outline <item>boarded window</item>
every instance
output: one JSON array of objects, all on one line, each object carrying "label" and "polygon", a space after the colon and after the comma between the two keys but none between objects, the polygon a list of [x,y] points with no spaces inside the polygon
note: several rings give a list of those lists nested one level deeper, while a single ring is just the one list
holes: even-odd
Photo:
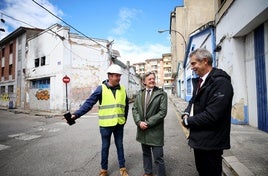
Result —
[{"label": "boarded window", "polygon": [[39,89],[50,88],[50,78],[42,78],[44,79],[40,79],[32,80],[31,83],[31,89]]}]

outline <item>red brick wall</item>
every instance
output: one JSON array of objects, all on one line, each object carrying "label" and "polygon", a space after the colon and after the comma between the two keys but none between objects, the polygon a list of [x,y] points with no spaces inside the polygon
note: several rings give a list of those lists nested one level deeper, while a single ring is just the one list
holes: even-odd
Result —
[{"label": "red brick wall", "polygon": [[[2,50],[1,48],[1,65],[0,76],[3,77],[4,75],[4,81],[9,80],[9,67],[10,63],[9,65],[10,49],[11,43],[13,44],[12,49],[12,55],[13,53],[12,60],[12,71],[11,69],[12,80],[16,79],[15,78],[16,59],[16,40],[13,40],[13,41],[9,43],[4,46],[5,50],[3,55]],[[2,76],[2,69],[4,66],[4,73]],[[4,65],[2,65],[2,59],[6,60],[4,61]],[[4,54],[4,58],[2,57]]]}]

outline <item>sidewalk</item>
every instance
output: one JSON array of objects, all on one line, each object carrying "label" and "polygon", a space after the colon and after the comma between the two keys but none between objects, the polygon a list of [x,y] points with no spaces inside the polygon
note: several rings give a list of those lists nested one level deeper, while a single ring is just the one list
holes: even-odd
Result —
[{"label": "sidewalk", "polygon": [[[268,176],[268,133],[262,131],[248,125],[231,125],[231,150],[225,150],[223,156],[223,174],[227,176],[251,176],[255,175],[260,176]],[[177,109],[179,113],[183,112],[187,104],[183,99],[172,96],[174,97],[169,97],[169,98]]]},{"label": "sidewalk", "polygon": [[58,116],[63,116],[63,115],[59,113],[55,113],[43,111],[34,111],[30,110],[18,109],[14,108],[16,109],[10,109],[6,107],[0,106],[0,110],[4,110],[15,113],[16,114],[22,113],[23,114],[28,114],[36,116],[43,116],[47,118],[50,118]]}]

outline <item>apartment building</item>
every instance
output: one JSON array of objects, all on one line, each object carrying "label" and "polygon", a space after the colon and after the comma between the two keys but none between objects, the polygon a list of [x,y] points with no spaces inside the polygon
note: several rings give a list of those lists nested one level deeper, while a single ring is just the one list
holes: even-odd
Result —
[{"label": "apartment building", "polygon": [[167,53],[162,55],[163,61],[163,89],[168,93],[166,94],[171,95],[175,93],[174,90],[174,84],[173,84],[174,82],[171,69],[172,67],[172,60],[171,53]]},{"label": "apartment building", "polygon": [[1,67],[0,78],[1,76],[0,85],[0,106],[3,106],[11,108],[18,107],[24,107],[26,99],[27,98],[23,92],[25,92],[25,79],[26,67],[25,62],[26,58],[25,57],[25,53],[28,48],[26,43],[27,39],[43,31],[42,29],[32,28],[20,27],[6,37],[0,41],[0,51]]},{"label": "apartment building", "polygon": [[189,43],[189,37],[192,32],[209,22],[214,20],[215,13],[215,7],[217,3],[215,0],[204,0],[200,1],[192,0],[185,0],[183,5],[179,6],[176,6],[170,14],[170,28],[169,30],[171,39],[172,69],[172,73],[174,77],[175,93],[180,97],[184,97],[185,95],[181,93],[185,93],[183,88],[181,88],[182,84],[184,80],[183,75],[178,69],[183,63],[185,55],[187,50],[187,46]]},{"label": "apartment building", "polygon": [[135,67],[136,71],[137,74],[141,76],[147,72],[154,72],[156,75],[156,85],[161,88],[163,88],[170,96],[173,92],[173,88],[174,88],[173,84],[173,80],[172,76],[171,67],[172,67],[171,62],[172,58],[171,57],[171,53],[165,53],[167,54],[162,54],[162,58],[158,58],[146,59],[145,62],[142,62],[133,64],[133,67]]}]

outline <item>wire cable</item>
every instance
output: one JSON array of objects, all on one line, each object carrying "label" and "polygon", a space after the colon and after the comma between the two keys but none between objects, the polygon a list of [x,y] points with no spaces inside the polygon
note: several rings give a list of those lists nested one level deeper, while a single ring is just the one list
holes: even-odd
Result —
[{"label": "wire cable", "polygon": [[[31,27],[36,29],[40,29],[39,28],[28,23],[23,21],[10,16],[1,12],[1,15],[5,16],[12,19],[16,21],[18,21]],[[49,28],[47,28],[49,31],[53,33],[57,36],[62,40],[66,39],[62,36],[61,36],[57,33]]]},{"label": "wire cable", "polygon": [[[6,14],[0,11],[1,15],[2,15],[9,18],[22,23],[25,24],[30,27],[34,28],[39,29],[39,28],[28,23],[13,17]],[[65,39],[63,36],[61,36],[57,33],[49,28],[46,28],[49,30],[45,32],[49,33],[52,34],[52,33],[57,35],[62,41]],[[64,47],[70,51],[72,53],[81,59],[83,58],[83,57],[71,50],[65,46],[64,42],[62,43]],[[94,50],[98,50],[92,46],[89,45],[84,47],[88,47]],[[92,60],[92,61],[99,62],[104,62],[102,61],[96,60]],[[59,44],[58,42],[57,46]],[[99,43],[96,44],[99,45]],[[99,52],[101,52],[100,50]],[[48,55],[50,55],[49,53]]]},{"label": "wire cable", "polygon": [[56,15],[54,14],[46,8],[40,4],[38,3],[34,0],[32,0],[32,1],[42,8],[44,9],[52,15],[67,25],[77,32],[84,36],[90,40],[94,42],[99,45],[100,45],[109,50],[109,46],[108,45],[106,46],[103,45],[91,38],[87,36],[83,33],[68,23],[66,22],[62,19]]}]

